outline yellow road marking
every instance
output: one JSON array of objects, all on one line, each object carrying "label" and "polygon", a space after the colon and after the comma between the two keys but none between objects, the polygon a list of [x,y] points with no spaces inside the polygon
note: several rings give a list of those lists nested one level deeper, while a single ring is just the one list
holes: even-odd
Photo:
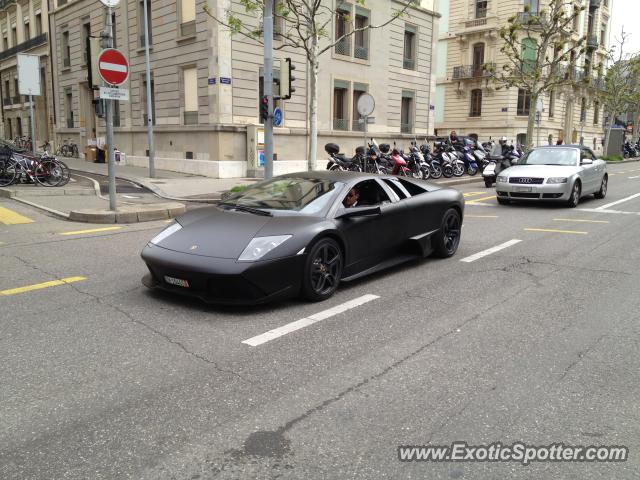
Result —
[{"label": "yellow road marking", "polygon": [[498,216],[496,215],[465,215],[465,218],[498,218]]},{"label": "yellow road marking", "polygon": [[585,235],[589,233],[585,231],[564,230],[550,229],[530,228],[526,228],[523,230],[533,232],[546,232],[555,233],[574,234],[578,234]]},{"label": "yellow road marking", "polygon": [[34,221],[27,217],[21,215],[11,210],[7,209],[3,207],[0,207],[0,222],[6,225],[21,224],[33,223]]},{"label": "yellow road marking", "polygon": [[495,194],[493,195],[481,198],[474,199],[467,202],[466,203],[470,204],[474,203],[479,202],[490,199],[494,199],[496,198]]},{"label": "yellow road marking", "polygon": [[84,230],[73,231],[61,232],[60,235],[75,235],[101,232],[110,231],[122,229],[123,227],[119,226],[115,226],[113,227],[107,227],[99,228]]},{"label": "yellow road marking", "polygon": [[86,280],[86,277],[77,276],[79,277],[70,277],[62,279],[32,285],[5,290],[0,291],[0,296],[7,296],[24,293],[36,290],[57,286],[63,285],[80,281]]},{"label": "yellow road marking", "polygon": [[481,195],[487,192],[467,192],[462,195],[465,197],[469,197],[479,195]]},{"label": "yellow road marking", "polygon": [[553,220],[556,221],[576,222],[583,223],[597,223],[608,224],[609,222],[610,221],[598,220],[579,219],[561,218],[557,218]]}]

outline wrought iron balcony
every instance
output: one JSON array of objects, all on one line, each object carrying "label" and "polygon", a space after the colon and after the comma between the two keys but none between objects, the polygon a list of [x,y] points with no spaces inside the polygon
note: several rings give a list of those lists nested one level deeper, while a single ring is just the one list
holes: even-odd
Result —
[{"label": "wrought iron balcony", "polygon": [[541,14],[538,12],[518,12],[516,19],[517,23],[534,27],[539,24],[544,26],[544,25],[548,24],[548,18],[546,14]]},{"label": "wrought iron balcony", "polygon": [[349,37],[346,37],[337,42],[335,46],[335,52],[336,54],[349,56],[351,55],[351,42]]},{"label": "wrought iron balcony", "polygon": [[491,70],[495,70],[495,63],[488,63],[481,65],[474,65],[458,66],[454,67],[453,72],[453,79],[456,80],[472,78],[480,78],[489,77],[493,75]]},{"label": "wrought iron balcony", "polygon": [[599,44],[599,41],[597,35],[588,35],[587,40],[587,48],[593,49],[598,48]]},{"label": "wrought iron balcony", "polygon": [[347,131],[349,128],[349,123],[348,119],[340,118],[334,118],[333,121],[333,130],[338,130]]},{"label": "wrought iron balcony", "polygon": [[0,11],[1,11],[8,7],[17,3],[17,0],[0,0]]},{"label": "wrought iron balcony", "polygon": [[47,42],[48,38],[48,33],[44,33],[40,35],[19,44],[15,46],[4,51],[0,52],[0,61],[11,57],[19,53],[30,49],[43,44]]},{"label": "wrought iron balcony", "polygon": [[24,103],[24,100],[22,95],[16,95],[14,96],[13,97],[13,102],[11,102],[15,105],[19,105]]},{"label": "wrought iron balcony", "polygon": [[361,118],[360,120],[356,120],[352,122],[352,131],[364,131],[365,129],[365,125]]},{"label": "wrought iron balcony", "polygon": [[602,91],[605,90],[606,83],[605,82],[604,78],[594,77],[591,80],[591,86],[593,89]]}]

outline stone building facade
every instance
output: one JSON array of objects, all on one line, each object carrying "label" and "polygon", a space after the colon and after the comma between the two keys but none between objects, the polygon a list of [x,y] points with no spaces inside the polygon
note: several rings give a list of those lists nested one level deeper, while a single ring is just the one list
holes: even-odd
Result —
[{"label": "stone building facade", "polygon": [[[155,0],[149,2],[151,39],[152,97],[155,119],[156,164],[158,168],[204,174],[215,177],[241,177],[256,170],[262,136],[259,118],[263,49],[259,44],[241,35],[234,35],[204,12],[205,3],[221,19],[229,8],[242,16],[241,4],[225,0]],[[336,140],[347,154],[363,141],[362,127],[354,107],[360,92],[369,91],[376,99],[375,121],[367,130],[379,140],[407,142],[415,136],[423,138],[433,132],[434,121],[432,109],[435,85],[433,49],[437,36],[437,17],[431,0],[413,9],[386,27],[351,37],[322,55],[319,77],[319,165],[324,165],[323,143]],[[54,2],[51,18],[53,71],[57,116],[55,129],[58,140],[70,139],[78,143],[81,150],[95,138],[104,137],[104,121],[96,117],[92,101],[97,95],[89,89],[87,81],[88,70],[83,47],[88,36],[98,36],[105,25],[105,10],[93,0],[49,0]],[[120,102],[116,117],[115,146],[126,153],[129,162],[141,165],[147,164],[146,89],[143,14],[143,0],[122,0],[114,10],[113,18],[116,46],[129,57],[131,74],[124,87],[130,90],[130,102]],[[308,112],[307,63],[301,51],[287,48],[274,51],[276,59],[292,58],[295,67],[295,93],[290,100],[278,102],[284,114],[283,126],[275,130],[276,173],[305,169],[307,164]],[[372,0],[363,6],[354,1],[340,3],[359,24],[382,24],[401,5],[392,0]],[[341,26],[335,21],[331,35],[336,35]],[[277,60],[273,76],[279,77]],[[281,46],[276,35],[275,48]]]},{"label": "stone building facade", "polygon": [[[500,51],[502,45],[498,30],[513,16],[531,15],[542,10],[549,0],[441,0],[442,19],[437,50],[436,128],[438,134],[445,135],[454,128],[459,134],[476,134],[482,139],[496,138],[504,135],[512,142],[526,143],[528,108],[536,109],[536,105],[528,105],[526,93],[517,88],[497,90],[481,64],[496,64],[498,69],[506,61]],[[536,144],[554,143],[560,138],[566,143],[583,143],[602,152],[603,126],[603,113],[595,97],[596,89],[601,88],[604,72],[600,66],[606,64],[605,57],[609,45],[611,0],[573,0],[571,8],[585,7],[574,22],[569,41],[576,41],[583,36],[587,37],[586,52],[576,61],[579,66],[573,73],[578,81],[586,76],[588,85],[578,88],[564,87],[544,96],[540,125],[529,142]]]}]

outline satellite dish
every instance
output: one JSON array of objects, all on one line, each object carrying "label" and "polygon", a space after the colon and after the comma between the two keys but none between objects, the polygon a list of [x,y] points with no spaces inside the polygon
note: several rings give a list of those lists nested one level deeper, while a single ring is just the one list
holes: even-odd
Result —
[{"label": "satellite dish", "polygon": [[372,95],[368,93],[363,93],[359,98],[357,102],[357,109],[360,116],[365,117],[369,116],[373,112],[375,108],[375,101]]},{"label": "satellite dish", "polygon": [[120,0],[100,0],[104,5],[111,8],[115,7],[119,4]]}]

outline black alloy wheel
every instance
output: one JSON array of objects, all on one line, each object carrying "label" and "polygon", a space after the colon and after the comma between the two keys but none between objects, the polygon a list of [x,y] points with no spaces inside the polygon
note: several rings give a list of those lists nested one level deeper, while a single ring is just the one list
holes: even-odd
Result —
[{"label": "black alloy wheel", "polygon": [[453,256],[456,252],[460,242],[461,236],[461,217],[457,210],[450,208],[444,214],[440,233],[436,235],[434,242],[435,253],[438,257],[445,258]]},{"label": "black alloy wheel", "polygon": [[331,297],[339,285],[343,267],[343,254],[337,242],[330,238],[324,238],[313,245],[309,253],[306,261],[302,286],[302,293],[305,298],[312,301],[321,301]]}]

